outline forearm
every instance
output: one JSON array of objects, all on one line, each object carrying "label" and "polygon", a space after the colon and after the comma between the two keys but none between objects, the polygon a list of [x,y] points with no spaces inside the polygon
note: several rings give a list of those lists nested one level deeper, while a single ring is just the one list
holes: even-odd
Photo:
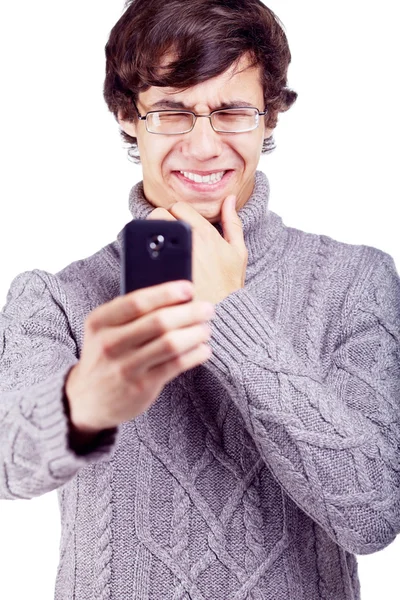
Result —
[{"label": "forearm", "polygon": [[65,384],[70,372],[78,361],[76,344],[66,315],[59,300],[54,297],[57,287],[51,293],[48,287],[51,277],[46,272],[28,272],[18,275],[11,284],[6,305],[0,313],[0,498],[10,499],[35,497],[58,488],[75,476],[79,469],[90,463],[108,460],[115,445],[117,430],[104,432],[101,436],[89,440],[70,428],[68,412],[65,402]]},{"label": "forearm", "polygon": [[115,444],[116,431],[109,432],[94,440],[89,440],[70,431],[68,418],[64,410],[63,393],[66,374],[71,367],[66,367],[42,382],[25,389],[0,394],[0,460],[1,464],[0,475],[0,498],[7,499],[33,498],[58,488],[75,476],[79,469],[91,463],[108,460]]},{"label": "forearm", "polygon": [[[306,513],[323,527],[335,541],[354,554],[377,551],[391,542],[400,526],[398,500],[400,484],[398,473],[399,461],[393,441],[399,433],[399,419],[393,407],[398,402],[399,370],[395,363],[397,344],[389,335],[384,357],[371,356],[370,361],[376,371],[354,375],[355,365],[350,365],[345,357],[353,355],[343,351],[343,365],[333,364],[329,376],[324,378],[309,365],[300,360],[290,342],[269,317],[264,315],[248,293],[242,290],[218,306],[211,343],[214,353],[206,365],[224,385],[240,412],[248,429],[265,461],[284,490]],[[380,381],[380,360],[390,361],[389,350],[393,361],[392,376]],[[247,323],[241,322],[242,315],[246,315]]]}]

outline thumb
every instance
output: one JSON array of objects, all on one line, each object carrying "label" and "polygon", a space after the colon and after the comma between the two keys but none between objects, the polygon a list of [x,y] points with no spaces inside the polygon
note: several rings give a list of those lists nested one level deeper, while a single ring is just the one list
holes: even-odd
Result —
[{"label": "thumb", "polygon": [[230,244],[237,247],[242,247],[244,244],[244,240],[242,223],[236,209],[236,196],[230,195],[225,200],[222,207],[221,216],[221,223],[225,240]]}]

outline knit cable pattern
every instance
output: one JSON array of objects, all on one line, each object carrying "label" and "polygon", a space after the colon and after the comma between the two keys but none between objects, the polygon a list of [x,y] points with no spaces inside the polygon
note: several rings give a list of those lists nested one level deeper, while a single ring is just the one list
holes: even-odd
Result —
[{"label": "knit cable pattern", "polygon": [[[91,257],[72,264],[56,275],[37,270],[19,275],[12,284],[0,317],[0,498],[30,498],[66,485],[60,497],[63,523],[60,560],[56,584],[56,600],[131,598],[138,600],[360,600],[355,553],[374,552],[388,545],[400,530],[400,452],[400,280],[390,255],[366,246],[353,246],[290,228],[268,208],[269,186],[266,177],[257,171],[253,195],[239,212],[249,256],[246,286],[218,303],[212,325],[212,355],[206,363],[183,374],[168,384],[147,412],[99,439],[96,447],[79,456],[70,446],[64,388],[67,375],[82,351],[85,318],[93,309],[118,295],[121,253],[120,238]],[[130,197],[133,218],[145,218],[152,209],[140,185],[133,187]]]},{"label": "knit cable pattern", "polygon": [[111,596],[111,568],[112,546],[112,531],[111,526],[113,514],[112,511],[113,502],[112,489],[112,465],[105,463],[96,466],[97,487],[98,493],[96,507],[96,521],[98,525],[96,556],[94,579],[95,598],[99,600],[110,600]]},{"label": "knit cable pattern", "polygon": [[[236,404],[247,419],[250,406],[250,428],[262,455],[287,493],[340,544],[357,553],[376,550],[387,544],[399,529],[399,459],[394,435],[399,433],[399,312],[399,280],[392,261],[378,255],[378,261],[367,261],[367,275],[362,296],[358,297],[351,314],[347,315],[349,334],[337,347],[327,377],[323,378],[322,369],[315,370],[315,341],[310,359],[306,364],[295,353],[290,343],[275,324],[261,316],[257,303],[243,290],[231,296],[221,312],[216,339],[225,339],[223,331],[230,329],[230,340],[237,336],[245,347],[244,337],[256,339],[258,335],[268,342],[266,351],[254,343],[242,358],[229,363],[229,388]],[[318,252],[307,316],[308,329],[321,333],[322,322],[315,307],[315,295],[328,281],[327,273],[323,274],[321,256],[328,256],[326,240],[324,253]],[[289,458],[282,455],[282,435],[288,433],[302,462],[303,472]],[[241,327],[246,306],[249,334],[244,335]],[[273,391],[266,402],[261,392],[262,388]],[[215,351],[221,356],[219,344],[215,340]],[[233,310],[238,322],[234,323],[230,316]],[[386,294],[377,292],[383,284]],[[307,340],[315,339],[307,330]],[[229,354],[233,345],[224,347]],[[238,344],[234,353],[239,355]]]}]

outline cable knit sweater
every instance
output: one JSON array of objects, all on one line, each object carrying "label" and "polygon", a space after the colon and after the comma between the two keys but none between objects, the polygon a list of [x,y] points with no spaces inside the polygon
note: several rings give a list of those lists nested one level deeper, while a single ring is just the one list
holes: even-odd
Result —
[{"label": "cable knit sweater", "polygon": [[[400,530],[400,282],[392,257],[370,246],[347,244],[285,226],[281,218],[268,208],[269,188],[267,177],[258,170],[252,197],[239,212],[249,256],[245,286],[217,304],[210,343],[214,353],[208,361],[171,381],[146,413],[102,434],[87,452],[80,455],[70,447],[64,389],[67,373],[78,360],[82,349],[85,317],[96,307],[119,295],[121,231],[115,241],[88,258],[73,263],[55,275],[37,269],[18,275],[12,282],[0,320],[0,498],[25,500],[57,489],[62,523],[62,533],[55,599],[60,600],[356,600],[361,597],[355,554],[373,553],[389,545]],[[142,183],[131,188],[130,207],[133,218],[144,218],[154,209],[144,197]]]}]

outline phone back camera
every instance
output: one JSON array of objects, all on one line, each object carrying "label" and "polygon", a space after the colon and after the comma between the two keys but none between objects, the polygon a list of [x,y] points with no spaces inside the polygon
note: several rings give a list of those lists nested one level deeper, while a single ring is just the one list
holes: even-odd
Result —
[{"label": "phone back camera", "polygon": [[149,247],[151,256],[155,258],[157,258],[159,255],[165,244],[165,240],[164,236],[160,235],[155,235],[150,238],[150,242]]}]

